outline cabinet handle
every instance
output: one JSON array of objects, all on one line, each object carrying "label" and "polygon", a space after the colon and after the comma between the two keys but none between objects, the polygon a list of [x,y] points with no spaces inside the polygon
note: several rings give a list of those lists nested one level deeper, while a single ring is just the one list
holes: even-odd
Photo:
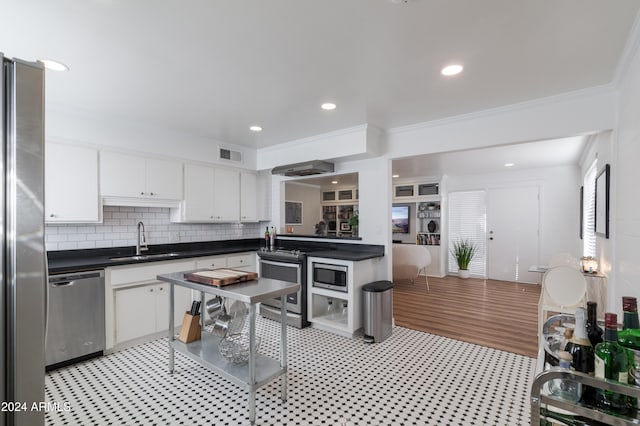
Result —
[{"label": "cabinet handle", "polygon": [[52,213],[48,216],[52,218],[55,217],[57,216],[53,213]]},{"label": "cabinet handle", "polygon": [[152,288],[151,287],[150,292],[153,292],[155,290]]},{"label": "cabinet handle", "polygon": [[160,287],[159,290],[162,291],[165,289],[162,287]]},{"label": "cabinet handle", "polygon": [[140,195],[145,195],[145,193],[144,192],[140,192]]},{"label": "cabinet handle", "polygon": [[150,195],[153,196],[155,195],[154,192],[150,192]]},{"label": "cabinet handle", "polygon": [[209,266],[214,267],[215,267],[215,263],[213,263]]}]

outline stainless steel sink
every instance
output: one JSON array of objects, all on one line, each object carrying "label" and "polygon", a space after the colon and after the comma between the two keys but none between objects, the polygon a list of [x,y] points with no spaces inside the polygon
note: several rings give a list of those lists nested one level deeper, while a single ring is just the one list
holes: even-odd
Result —
[{"label": "stainless steel sink", "polygon": [[109,260],[116,261],[133,261],[153,259],[157,259],[175,257],[181,255],[178,253],[162,253],[158,254],[138,255],[123,256],[121,257],[113,257]]}]

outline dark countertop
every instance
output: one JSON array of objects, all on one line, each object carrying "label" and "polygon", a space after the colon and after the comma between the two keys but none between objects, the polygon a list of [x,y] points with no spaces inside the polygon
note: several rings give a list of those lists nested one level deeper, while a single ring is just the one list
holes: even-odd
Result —
[{"label": "dark countertop", "polygon": [[161,261],[235,253],[258,250],[263,239],[242,239],[240,240],[231,240],[191,243],[183,243],[149,246],[149,250],[143,254],[148,255],[163,253],[176,253],[176,256],[161,258],[154,258],[139,260],[110,260],[111,258],[118,257],[130,256],[135,254],[135,247],[131,246],[113,248],[59,251],[47,251],[48,263],[48,270],[50,274],[101,269],[106,267],[133,264],[138,264]]},{"label": "dark countertop", "polygon": [[[175,253],[175,256],[137,260],[111,260],[111,258],[135,255],[135,247],[131,246],[111,248],[57,251],[51,251],[47,253],[49,274],[55,274],[102,269],[106,267],[190,258],[216,255],[220,255],[251,251],[256,251],[264,246],[264,240],[260,238],[246,239],[158,245],[150,246],[145,255],[151,255],[161,253]],[[355,244],[328,242],[312,242],[281,239],[277,244],[279,248],[305,250],[309,256],[357,261],[384,256],[384,246],[378,245]]]}]

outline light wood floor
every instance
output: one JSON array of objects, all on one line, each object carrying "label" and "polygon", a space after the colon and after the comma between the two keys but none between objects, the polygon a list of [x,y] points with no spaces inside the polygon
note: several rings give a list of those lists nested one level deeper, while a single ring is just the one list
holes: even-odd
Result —
[{"label": "light wood floor", "polygon": [[430,292],[427,292],[424,277],[420,277],[414,284],[407,280],[394,282],[393,299],[394,316],[396,325],[511,352],[535,358],[537,351],[537,309],[541,286],[533,284],[523,284],[504,281],[473,279],[464,280],[453,276],[443,278],[429,277]]}]

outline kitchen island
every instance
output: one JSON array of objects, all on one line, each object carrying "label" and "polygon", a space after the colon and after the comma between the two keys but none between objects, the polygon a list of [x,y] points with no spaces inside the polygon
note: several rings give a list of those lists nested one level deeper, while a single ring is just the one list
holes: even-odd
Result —
[{"label": "kitchen island", "polygon": [[[227,360],[220,355],[218,348],[221,338],[203,332],[200,340],[190,343],[183,343],[175,339],[174,328],[174,316],[169,314],[169,371],[174,373],[174,354],[176,350],[238,385],[249,391],[249,415],[251,423],[255,423],[256,389],[281,376],[281,398],[283,402],[287,400],[286,385],[287,361],[287,340],[286,307],[281,308],[280,362],[256,353],[255,319],[256,304],[269,299],[295,293],[300,288],[299,284],[263,278],[255,280],[219,287],[189,281],[184,278],[185,273],[199,271],[195,270],[158,275],[156,279],[170,283],[169,302],[169,312],[173,314],[175,285],[199,291],[202,304],[205,307],[205,293],[232,299],[249,304],[249,358],[247,364],[236,364]],[[204,329],[204,316],[200,317]]]}]

